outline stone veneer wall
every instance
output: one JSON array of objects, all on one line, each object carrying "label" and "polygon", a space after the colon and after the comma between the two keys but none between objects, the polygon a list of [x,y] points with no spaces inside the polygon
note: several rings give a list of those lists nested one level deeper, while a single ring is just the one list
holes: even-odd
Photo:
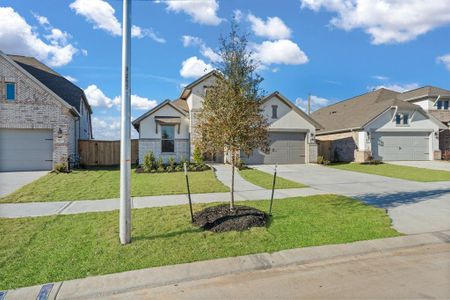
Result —
[{"label": "stone veneer wall", "polygon": [[[75,149],[75,139],[74,132],[75,120],[72,114],[67,107],[66,107],[50,93],[43,88],[2,57],[0,57],[0,129],[51,129],[53,132],[53,164],[66,162],[68,155],[74,153]],[[5,82],[16,82],[16,100],[10,101],[6,100]],[[60,138],[58,132],[60,128],[63,133]]]},{"label": "stone veneer wall", "polygon": [[318,150],[318,145],[315,143],[310,143],[309,145],[308,143],[309,149],[309,159],[307,163],[315,163],[317,162]]},{"label": "stone veneer wall", "polygon": [[150,151],[152,151],[157,159],[161,156],[166,164],[169,157],[174,157],[177,162],[183,159],[189,159],[189,151],[190,143],[189,139],[175,139],[175,154],[169,154],[161,153],[161,139],[139,139],[139,164],[143,163],[144,156]]}]

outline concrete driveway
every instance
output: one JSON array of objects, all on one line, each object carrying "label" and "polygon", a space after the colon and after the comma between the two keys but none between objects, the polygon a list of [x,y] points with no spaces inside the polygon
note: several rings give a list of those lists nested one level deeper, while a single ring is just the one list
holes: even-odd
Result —
[{"label": "concrete driveway", "polygon": [[430,169],[448,171],[450,172],[450,162],[446,161],[437,160],[435,161],[401,161],[389,162],[390,164],[394,164],[398,165],[416,167]]},{"label": "concrete driveway", "polygon": [[[450,182],[434,182],[430,183],[416,182],[374,175],[335,169],[318,165],[279,165],[278,170],[278,175],[288,179],[306,184],[316,189],[335,194],[340,194],[360,199],[369,204],[386,209],[393,221],[393,225],[398,231],[408,234],[431,232],[450,229]],[[256,168],[269,173],[273,173],[273,166],[265,165],[256,166]]]},{"label": "concrete driveway", "polygon": [[0,198],[5,196],[11,193],[25,185],[28,184],[45,175],[48,174],[48,171],[32,171],[28,172],[0,172]]}]

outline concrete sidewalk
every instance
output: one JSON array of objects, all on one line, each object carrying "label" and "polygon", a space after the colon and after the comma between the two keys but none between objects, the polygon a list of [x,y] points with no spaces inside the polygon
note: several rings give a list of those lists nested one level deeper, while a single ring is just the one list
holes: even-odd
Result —
[{"label": "concrete sidewalk", "polygon": [[[232,175],[231,165],[221,164],[210,164],[215,169],[215,173],[218,180],[231,189]],[[264,190],[264,189],[247,181],[241,177],[239,173],[237,167],[235,170],[234,182],[235,181],[234,187],[235,191],[239,192],[252,191]]]},{"label": "concrete sidewalk", "polygon": [[338,259],[357,260],[363,255],[375,255],[380,256],[387,255],[393,251],[401,249],[412,249],[425,246],[440,245],[447,247],[450,242],[450,231],[447,231],[374,240],[356,242],[347,244],[331,245],[285,250],[273,253],[266,253],[196,262],[192,263],[145,269],[120,273],[85,278],[53,283],[48,285],[41,285],[8,291],[5,299],[9,300],[16,299],[35,299],[39,293],[48,292],[48,299],[89,299],[108,298],[113,296],[117,298],[128,293],[145,289],[174,285],[185,282],[253,271],[310,264],[311,263],[322,263]]},{"label": "concrete sidewalk", "polygon": [[[104,199],[102,200],[64,201],[56,202],[41,202],[0,204],[0,217],[5,218],[37,217],[38,216],[63,215],[93,212],[102,212],[115,210],[119,210],[119,199]],[[132,208],[142,208],[159,207],[188,204],[188,199],[187,195],[160,195],[162,196],[132,197]],[[274,199],[278,199],[300,196],[308,196],[329,193],[310,188],[299,188],[297,189],[280,189],[275,191]],[[207,193],[203,194],[191,194],[192,203],[201,203],[224,202],[229,201],[230,197],[230,193]],[[259,188],[261,189],[250,191],[235,192],[235,197],[236,201],[269,199],[272,191]]]}]

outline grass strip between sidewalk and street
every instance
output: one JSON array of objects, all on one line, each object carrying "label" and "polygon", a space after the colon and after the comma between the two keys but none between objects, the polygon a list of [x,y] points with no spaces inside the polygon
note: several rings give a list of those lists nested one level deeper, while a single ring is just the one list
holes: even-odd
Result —
[{"label": "grass strip between sidewalk and street", "polygon": [[[119,183],[120,173],[118,168],[104,169],[75,170],[70,173],[51,173],[23,187],[9,195],[0,199],[0,203],[40,202],[55,201],[84,200],[92,200],[118,198],[120,185]],[[133,197],[180,194],[187,193],[184,172],[162,173],[136,173],[132,168],[131,177],[131,192]],[[228,192],[230,189],[220,182],[216,177],[213,170],[206,170],[208,171],[189,172],[190,188],[192,193],[201,193]]]},{"label": "grass strip between sidewalk and street", "polygon": [[[0,290],[98,275],[152,267],[266,252],[273,252],[285,249],[330,244],[346,243],[355,241],[398,236],[398,232],[391,228],[391,221],[383,209],[373,207],[351,198],[335,195],[320,195],[275,200],[273,207],[273,216],[267,227],[255,228],[241,232],[214,233],[202,231],[191,224],[187,205],[156,208],[138,209],[132,210],[132,243],[125,246],[120,245],[118,237],[118,211],[108,212],[12,219],[0,219]],[[247,201],[239,203],[267,211],[269,201]],[[195,211],[214,204],[199,204],[194,206]]]},{"label": "grass strip between sidewalk and street", "polygon": [[[272,189],[273,181],[273,175],[256,169],[249,168],[245,169],[239,171],[240,176],[251,183],[266,189]],[[301,188],[307,187],[306,185],[299,183],[278,176],[277,175],[275,189]]]},{"label": "grass strip between sidewalk and street", "polygon": [[437,170],[422,168],[407,166],[396,165],[387,163],[377,164],[379,165],[371,164],[349,163],[337,163],[328,166],[330,167],[342,170],[359,172],[364,173],[377,175],[401,179],[413,181],[423,182],[427,182],[450,181],[450,172],[441,170]]}]

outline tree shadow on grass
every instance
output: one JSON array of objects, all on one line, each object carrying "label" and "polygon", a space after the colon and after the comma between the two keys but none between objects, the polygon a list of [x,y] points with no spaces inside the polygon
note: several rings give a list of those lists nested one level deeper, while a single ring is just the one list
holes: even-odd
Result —
[{"label": "tree shadow on grass", "polygon": [[428,200],[431,200],[435,198],[447,194],[450,198],[450,189],[437,189],[433,190],[429,190],[410,192],[399,192],[387,194],[388,193],[378,194],[367,194],[356,196],[360,199],[365,203],[378,207],[383,208],[391,208],[396,207],[401,205],[412,204]]}]

